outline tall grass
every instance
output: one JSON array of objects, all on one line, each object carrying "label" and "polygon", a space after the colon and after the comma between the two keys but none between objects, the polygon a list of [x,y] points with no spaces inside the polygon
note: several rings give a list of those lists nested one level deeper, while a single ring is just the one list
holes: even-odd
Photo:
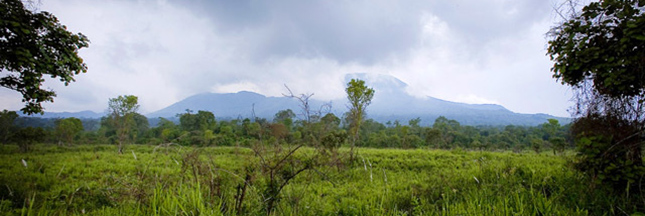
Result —
[{"label": "tall grass", "polygon": [[[618,195],[601,186],[590,185],[583,175],[575,172],[567,165],[572,156],[558,156],[530,153],[451,151],[433,150],[361,149],[358,162],[341,169],[335,166],[324,166],[297,176],[282,192],[273,215],[606,215],[642,212],[645,200],[641,194]],[[19,153],[17,148],[10,146],[0,146],[0,211],[7,215],[264,215],[262,204],[265,200],[262,188],[250,186],[240,204],[239,188],[251,180],[260,187],[267,179],[252,168],[257,159],[251,150],[224,147],[212,148],[170,147],[161,149],[154,146],[132,145],[127,149],[135,154],[116,154],[116,147],[107,145],[90,145],[63,147],[41,145],[35,147],[32,153]],[[302,155],[316,150],[304,148]],[[341,153],[349,150],[341,149]]]}]

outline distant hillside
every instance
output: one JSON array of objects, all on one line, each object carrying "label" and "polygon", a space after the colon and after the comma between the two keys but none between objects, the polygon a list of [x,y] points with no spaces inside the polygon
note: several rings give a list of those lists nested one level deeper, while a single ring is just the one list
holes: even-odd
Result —
[{"label": "distant hillside", "polygon": [[[354,77],[365,80],[367,85],[374,88],[376,92],[372,103],[368,108],[368,118],[372,118],[380,122],[384,122],[397,120],[406,124],[408,120],[419,117],[422,125],[431,125],[437,117],[444,116],[450,119],[454,119],[465,125],[537,125],[545,122],[550,118],[555,118],[567,123],[569,119],[556,117],[545,114],[521,114],[510,111],[502,106],[493,104],[469,104],[446,101],[431,97],[427,97],[422,99],[411,96],[404,91],[407,84],[391,76],[383,75],[351,74],[346,77],[347,82]],[[170,106],[147,115],[152,118],[159,117],[172,117],[179,113],[185,113],[187,108],[194,111],[203,110],[211,111],[219,118],[251,117],[254,112],[257,117],[272,119],[276,112],[286,109],[292,109],[296,114],[300,112],[299,103],[294,99],[283,97],[267,97],[263,95],[246,91],[235,93],[204,93],[189,97]],[[339,116],[347,111],[345,99],[332,101],[332,112]],[[311,98],[311,108],[318,109],[321,105],[330,101],[322,101]]]}]

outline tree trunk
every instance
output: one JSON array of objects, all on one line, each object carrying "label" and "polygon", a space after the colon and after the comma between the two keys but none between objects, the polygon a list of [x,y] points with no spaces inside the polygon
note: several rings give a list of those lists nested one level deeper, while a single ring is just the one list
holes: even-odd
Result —
[{"label": "tree trunk", "polygon": [[118,152],[119,154],[123,154],[123,145],[121,141],[119,141],[118,146]]},{"label": "tree trunk", "polygon": [[354,160],[354,152],[355,140],[353,140],[351,145],[350,148],[350,162]]}]

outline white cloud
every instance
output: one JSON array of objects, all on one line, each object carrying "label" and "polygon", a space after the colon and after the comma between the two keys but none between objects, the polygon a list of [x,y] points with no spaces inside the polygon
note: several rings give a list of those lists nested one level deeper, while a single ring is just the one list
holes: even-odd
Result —
[{"label": "white cloud", "polygon": [[458,95],[454,98],[454,102],[459,102],[471,104],[499,104],[499,102],[495,100],[492,100],[478,96],[474,94],[470,94],[466,95]]},{"label": "white cloud", "polygon": [[219,85],[214,87],[212,92],[219,93],[234,93],[242,91],[260,92],[260,89],[256,84],[248,82],[249,81],[245,81],[243,82],[233,83],[229,84],[225,84]]}]

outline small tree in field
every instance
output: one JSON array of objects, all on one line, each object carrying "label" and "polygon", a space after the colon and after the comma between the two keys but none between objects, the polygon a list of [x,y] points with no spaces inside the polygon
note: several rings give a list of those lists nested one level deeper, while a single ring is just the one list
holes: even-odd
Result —
[{"label": "small tree in field", "polygon": [[108,115],[109,120],[113,125],[116,131],[117,140],[118,144],[118,150],[119,154],[123,154],[123,145],[128,139],[130,131],[131,125],[135,124],[134,121],[134,115],[139,108],[138,101],[138,97],[131,95],[126,95],[115,98],[109,99],[109,103],[108,110],[110,114]]},{"label": "small tree in field", "polygon": [[356,79],[352,79],[347,85],[346,91],[349,102],[349,109],[348,118],[350,122],[351,145],[350,154],[350,161],[354,159],[354,149],[359,138],[360,127],[366,114],[366,107],[370,104],[375,92],[372,88],[368,88],[363,80]]}]

